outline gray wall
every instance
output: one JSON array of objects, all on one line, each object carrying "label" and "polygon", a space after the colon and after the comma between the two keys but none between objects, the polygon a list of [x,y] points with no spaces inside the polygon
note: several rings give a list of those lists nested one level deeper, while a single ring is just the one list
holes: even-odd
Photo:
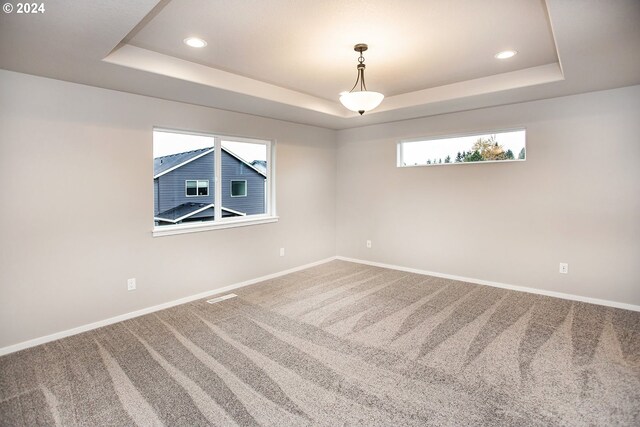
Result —
[{"label": "gray wall", "polygon": [[[338,133],[337,220],[337,251],[340,255],[455,275],[640,305],[640,86],[613,90],[451,114],[342,131]],[[527,162],[396,168],[396,143],[401,138],[451,134],[516,127],[527,128]],[[559,262],[569,262],[569,275],[558,274]],[[372,239],[372,249],[365,248],[366,239]]]},{"label": "gray wall", "polygon": [[[0,347],[42,336],[329,257],[335,255],[335,131],[162,100],[14,73],[0,70],[0,182],[4,183],[0,196]],[[152,126],[212,132],[277,140],[277,205],[280,221],[276,223],[165,237],[153,238]],[[126,279],[137,277],[138,290],[127,293]],[[279,257],[279,247],[286,247],[286,257]]]},{"label": "gray wall", "polygon": [[[24,341],[326,258],[336,254],[421,269],[640,305],[640,87],[635,87],[379,125],[339,132],[8,72],[0,70],[0,202],[0,348]],[[276,167],[278,223],[165,237],[151,238],[153,206],[152,126],[277,139]],[[462,165],[396,169],[396,141],[403,138],[517,127],[527,127],[527,162]],[[137,277],[139,290],[126,292],[126,278]],[[569,275],[558,275],[558,262],[569,262]],[[373,240],[373,249],[365,249],[365,239]],[[278,248],[285,247],[287,256],[279,257]]]}]

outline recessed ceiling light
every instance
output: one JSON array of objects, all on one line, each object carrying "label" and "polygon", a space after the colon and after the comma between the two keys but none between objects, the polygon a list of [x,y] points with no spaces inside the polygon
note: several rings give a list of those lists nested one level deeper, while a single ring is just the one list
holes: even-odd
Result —
[{"label": "recessed ceiling light", "polygon": [[507,51],[502,51],[494,55],[495,58],[500,59],[507,59],[512,57],[516,55],[517,53],[517,51],[511,50],[505,50]]},{"label": "recessed ceiling light", "polygon": [[205,47],[208,43],[202,39],[195,37],[190,37],[185,39],[184,38],[184,43],[190,47],[199,48]]}]

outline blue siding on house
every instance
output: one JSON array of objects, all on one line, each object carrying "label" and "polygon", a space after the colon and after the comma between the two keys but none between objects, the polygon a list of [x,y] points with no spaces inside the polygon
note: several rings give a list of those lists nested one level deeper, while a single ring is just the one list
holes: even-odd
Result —
[{"label": "blue siding on house", "polygon": [[[213,152],[184,165],[155,179],[158,183],[158,190],[155,197],[158,198],[156,214],[175,207],[181,204],[190,202],[197,203],[214,203],[214,161]],[[186,180],[209,180],[209,192],[208,196],[200,196],[186,197]],[[210,216],[206,212],[193,216],[198,217]]]},{"label": "blue siding on house", "polygon": [[[185,203],[214,203],[214,163],[214,153],[212,152],[154,179],[154,211],[155,215]],[[266,206],[265,195],[265,176],[237,158],[222,150],[222,207],[235,210],[249,215],[265,213]],[[186,197],[186,180],[209,180],[209,196]],[[231,197],[231,180],[247,180],[247,197]],[[190,219],[212,217],[211,209],[190,217]]]},{"label": "blue siding on house", "polygon": [[[254,169],[223,150],[222,155],[222,206],[248,214],[265,214],[265,184],[266,178]],[[247,197],[231,197],[231,180],[247,180]]]},{"label": "blue siding on house", "polygon": [[159,210],[159,206],[158,202],[159,198],[158,199],[159,193],[159,179],[154,179],[154,215],[160,212]]}]

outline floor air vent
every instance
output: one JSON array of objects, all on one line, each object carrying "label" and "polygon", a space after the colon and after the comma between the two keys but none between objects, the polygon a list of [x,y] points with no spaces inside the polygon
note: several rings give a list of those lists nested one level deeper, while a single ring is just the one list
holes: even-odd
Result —
[{"label": "floor air vent", "polygon": [[236,294],[230,293],[232,294],[227,294],[219,297],[208,300],[207,299],[207,303],[212,304],[218,303],[218,302],[233,298],[238,296]]}]

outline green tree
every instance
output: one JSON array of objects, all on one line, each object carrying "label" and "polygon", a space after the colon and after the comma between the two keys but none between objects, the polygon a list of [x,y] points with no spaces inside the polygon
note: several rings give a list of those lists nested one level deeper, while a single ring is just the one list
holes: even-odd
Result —
[{"label": "green tree", "polygon": [[524,146],[519,153],[518,158],[520,160],[524,160],[526,155]]},{"label": "green tree", "polygon": [[463,161],[463,157],[461,153],[458,150],[455,160],[456,163],[461,162]]},{"label": "green tree", "polygon": [[502,146],[498,144],[497,140],[495,135],[492,135],[487,138],[478,138],[474,144],[473,143],[472,149],[474,152],[478,151],[484,160],[505,160],[506,156],[504,150]]},{"label": "green tree", "polygon": [[447,155],[444,161],[444,163],[451,163],[451,159],[450,155]]},{"label": "green tree", "polygon": [[431,161],[429,158],[426,163],[428,165],[432,164],[431,163]]},{"label": "green tree", "polygon": [[509,160],[513,160],[514,159],[514,155],[512,151],[513,150],[508,149],[505,154],[505,158]]},{"label": "green tree", "polygon": [[478,149],[475,151],[467,154],[464,159],[464,162],[476,162],[483,161],[485,160]]}]

